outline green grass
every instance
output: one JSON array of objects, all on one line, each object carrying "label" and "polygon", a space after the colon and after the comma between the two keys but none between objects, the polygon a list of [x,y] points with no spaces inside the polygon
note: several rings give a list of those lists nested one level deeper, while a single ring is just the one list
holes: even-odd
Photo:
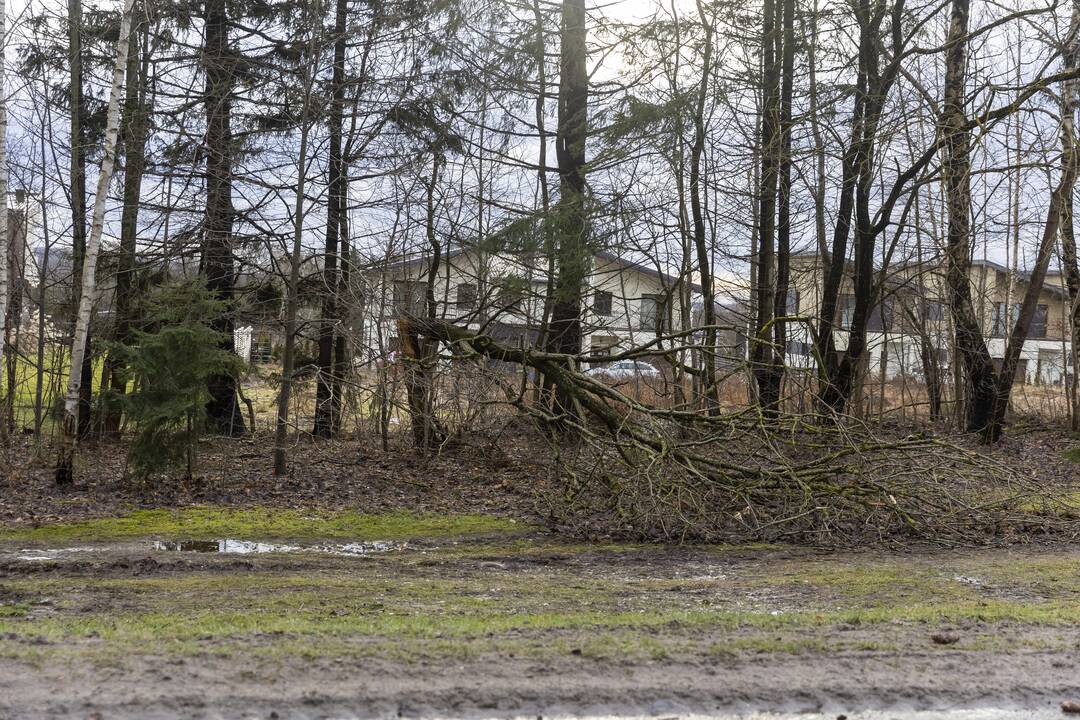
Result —
[{"label": "green grass", "polygon": [[1062,455],[1065,459],[1076,463],[1080,463],[1080,446],[1078,446],[1064,451]]},{"label": "green grass", "polygon": [[[119,655],[151,647],[167,653],[201,652],[211,645],[236,648],[284,642],[276,651],[321,653],[340,643],[352,645],[351,654],[392,652],[400,659],[473,655],[498,649],[537,655],[578,651],[587,656],[661,659],[708,642],[714,649],[700,652],[802,652],[819,650],[833,640],[833,627],[915,625],[931,628],[942,624],[981,623],[989,628],[1028,625],[1070,628],[1080,624],[1080,607],[1070,593],[1038,602],[988,598],[969,586],[943,597],[931,586],[917,599],[868,600],[855,593],[828,607],[796,607],[778,614],[764,609],[746,609],[735,594],[702,608],[694,593],[678,594],[674,591],[715,589],[718,585],[705,582],[687,587],[687,580],[600,578],[564,569],[514,573],[493,573],[461,568],[432,577],[415,577],[416,566],[401,559],[358,565],[356,571],[322,570],[283,573],[186,573],[145,578],[55,578],[12,581],[8,587],[22,597],[54,597],[54,613],[27,620],[33,601],[22,601],[0,616],[0,636],[45,638],[59,649],[107,648]],[[726,633],[731,640],[717,642]]]},{"label": "green grass", "polygon": [[199,506],[174,510],[167,509],[139,510],[123,516],[33,527],[0,527],[0,539],[39,542],[121,540],[143,538],[213,539],[227,537],[246,539],[295,539],[402,540],[421,537],[439,537],[524,531],[530,528],[513,520],[483,515],[417,515],[405,513],[367,514],[352,512],[319,512],[255,507],[243,509]]},{"label": "green grass", "polygon": [[1075,647],[1075,629],[1080,626],[1080,578],[1072,550],[1024,550],[915,555],[836,554],[759,547],[740,554],[727,547],[683,549],[612,544],[592,545],[508,532],[528,529],[509,521],[481,516],[372,515],[248,509],[192,508],[178,511],[140,511],[122,517],[22,530],[20,538],[37,541],[220,536],[374,539],[489,536],[482,543],[446,543],[350,560],[309,555],[238,562],[222,558],[206,564],[201,557],[136,576],[125,566],[75,566],[73,571],[5,577],[0,615],[0,656],[46,661],[88,657],[118,659],[133,653],[311,657],[364,656],[407,662],[466,658],[492,654],[550,658],[570,654],[615,661],[647,661],[741,653],[805,653],[883,650],[915,644],[936,652],[928,636],[938,628],[964,627],[961,650],[974,651]]}]

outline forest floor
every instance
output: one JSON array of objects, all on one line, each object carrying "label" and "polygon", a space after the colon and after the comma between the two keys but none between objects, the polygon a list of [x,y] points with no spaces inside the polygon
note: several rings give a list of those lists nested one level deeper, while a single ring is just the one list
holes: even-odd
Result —
[{"label": "forest floor", "polygon": [[120,461],[103,444],[95,482],[65,493],[55,492],[30,460],[14,469],[0,505],[0,718],[291,718],[560,716],[566,714],[743,717],[758,712],[792,713],[801,718],[1058,718],[1062,700],[1080,700],[1080,546],[1067,544],[948,549],[926,546],[834,550],[777,545],[677,547],[573,540],[546,527],[528,483],[543,483],[523,457],[481,465],[467,452],[421,461],[409,472],[397,460],[341,445],[337,453],[311,451],[288,482],[228,475],[183,487],[120,490],[110,475]]}]

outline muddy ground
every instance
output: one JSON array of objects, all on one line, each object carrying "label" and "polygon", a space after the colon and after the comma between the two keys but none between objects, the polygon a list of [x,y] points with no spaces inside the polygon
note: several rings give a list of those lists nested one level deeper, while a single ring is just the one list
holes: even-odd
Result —
[{"label": "muddy ground", "polygon": [[[824,718],[885,708],[892,719],[914,710],[989,709],[1021,713],[969,717],[1057,717],[1061,700],[1080,697],[1080,547],[836,552],[777,546],[672,548],[582,544],[510,523],[449,522],[442,536],[416,535],[407,520],[326,520],[334,536],[268,540],[262,547],[204,541],[192,551],[164,542],[147,514],[145,537],[121,524],[7,528],[0,536],[0,718],[300,718],[603,715],[613,713],[670,717],[687,713],[820,712]],[[257,521],[229,515],[247,533],[259,532]],[[392,542],[375,543],[374,530],[396,535]]]},{"label": "muddy ground", "polygon": [[[125,480],[122,446],[88,443],[76,489],[56,489],[46,459],[17,444],[6,451],[0,488],[0,718],[277,718],[637,716],[794,717],[863,720],[1011,720],[1061,716],[1060,702],[1080,699],[1080,546],[1062,543],[951,549],[926,546],[820,549],[779,545],[662,547],[576,539],[550,523],[544,502],[551,476],[536,446],[510,436],[461,444],[428,459],[356,442],[296,445],[288,478],[274,479],[260,439],[208,442],[202,449],[204,473],[194,481],[135,484]],[[1076,481],[1076,466],[1061,455],[1072,442],[1056,431],[1018,433],[996,451],[998,457],[1062,488]]]}]

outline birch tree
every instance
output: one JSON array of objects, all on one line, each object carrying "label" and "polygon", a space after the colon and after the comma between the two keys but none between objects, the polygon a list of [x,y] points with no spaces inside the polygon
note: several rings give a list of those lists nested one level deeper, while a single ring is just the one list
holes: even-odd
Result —
[{"label": "birch tree", "polygon": [[108,105],[103,155],[99,172],[90,233],[83,262],[77,320],[72,342],[68,383],[64,406],[63,433],[55,474],[57,484],[68,485],[74,481],[73,464],[76,446],[79,417],[79,402],[83,378],[80,370],[83,365],[94,297],[96,290],[95,270],[103,228],[108,191],[115,165],[120,115],[120,101],[126,73],[132,10],[135,0],[124,0]]}]

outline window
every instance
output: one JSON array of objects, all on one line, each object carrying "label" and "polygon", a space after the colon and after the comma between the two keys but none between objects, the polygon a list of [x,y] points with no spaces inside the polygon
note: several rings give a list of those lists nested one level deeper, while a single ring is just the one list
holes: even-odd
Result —
[{"label": "window", "polygon": [[1033,338],[1044,338],[1047,336],[1048,314],[1048,306],[1044,304],[1038,304],[1029,329],[1029,335]]},{"label": "window", "polygon": [[[1019,303],[1013,304],[1011,313],[1006,317],[1004,311],[1004,303],[998,302],[993,302],[993,314],[991,332],[991,337],[1003,337],[1011,331],[1011,326],[1019,316],[1021,306]],[[1040,305],[1039,308],[1045,308],[1045,305]],[[1033,334],[1032,337],[1038,337]]]},{"label": "window", "polygon": [[662,332],[666,325],[666,308],[663,296],[657,295],[643,295],[640,301],[640,306],[639,325],[640,329],[655,332]]},{"label": "window", "polygon": [[[1021,303],[1017,303],[1012,305],[1012,312],[1008,318],[1003,316],[1004,303],[996,302],[993,305],[993,320],[991,332],[992,337],[1003,337],[1010,333],[1013,325],[1020,316]],[[1045,338],[1047,334],[1048,322],[1048,305],[1038,303],[1029,328],[1028,337],[1034,339]]]},{"label": "window", "polygon": [[839,297],[837,312],[838,316],[837,325],[838,329],[850,329],[852,323],[855,303],[853,294],[844,294]]},{"label": "window", "polygon": [[611,336],[593,336],[591,339],[591,354],[596,357],[607,357],[611,356],[613,349],[618,345],[618,338]]},{"label": "window", "polygon": [[867,323],[867,330],[873,332],[889,332],[892,330],[893,310],[892,299],[887,299],[871,309],[870,317]]},{"label": "window", "polygon": [[613,298],[612,293],[607,291],[597,290],[594,294],[593,308],[594,312],[597,316],[612,316],[612,302]]},{"label": "window", "polygon": [[422,316],[426,308],[425,296],[426,292],[425,283],[418,281],[399,280],[394,282],[393,297],[395,314],[407,314],[417,316]]},{"label": "window", "polygon": [[477,288],[475,284],[463,283],[457,284],[456,295],[456,302],[457,308],[462,310],[475,309],[477,301]]},{"label": "window", "polygon": [[930,322],[939,322],[944,321],[945,317],[944,312],[944,305],[942,302],[933,300],[927,300],[925,306],[925,312],[926,320]]},{"label": "window", "polygon": [[789,289],[786,296],[786,316],[798,316],[800,305],[800,294],[797,290]]}]

